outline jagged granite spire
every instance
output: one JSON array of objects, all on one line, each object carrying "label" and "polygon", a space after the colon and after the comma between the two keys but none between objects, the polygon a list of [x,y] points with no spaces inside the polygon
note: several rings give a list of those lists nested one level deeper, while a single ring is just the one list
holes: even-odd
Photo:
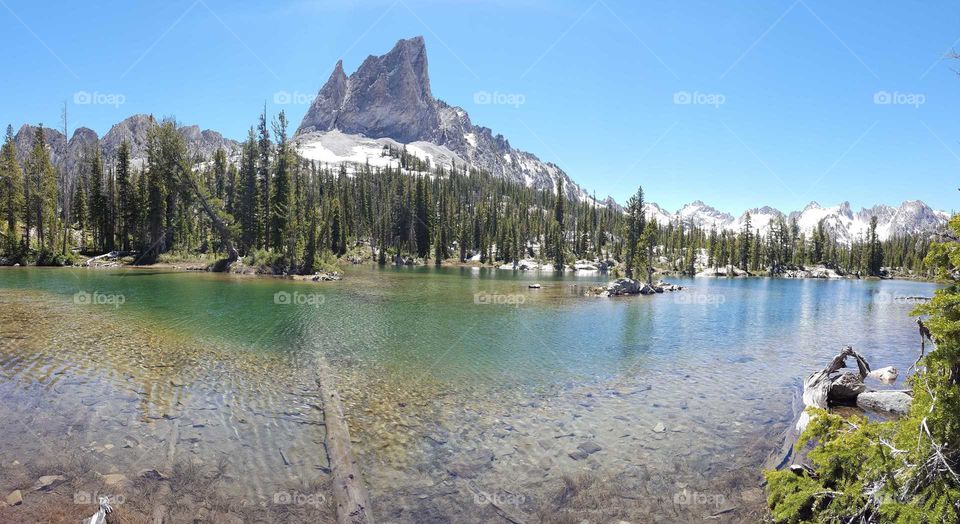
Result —
[{"label": "jagged granite spire", "polygon": [[374,138],[389,137],[402,142],[410,142],[419,140],[436,141],[439,124],[438,105],[431,93],[425,44],[423,38],[419,36],[398,41],[391,51],[381,56],[369,56],[348,79],[340,61],[312,104],[298,130],[298,134],[314,131],[329,131],[335,129],[352,134],[361,134]]}]

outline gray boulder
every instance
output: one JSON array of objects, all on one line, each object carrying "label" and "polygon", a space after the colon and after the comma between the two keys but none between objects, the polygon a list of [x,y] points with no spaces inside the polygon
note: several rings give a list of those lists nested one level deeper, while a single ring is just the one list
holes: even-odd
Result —
[{"label": "gray boulder", "polygon": [[832,384],[829,391],[828,397],[831,401],[846,402],[851,402],[856,400],[858,396],[865,392],[867,389],[859,375],[854,373],[843,373]]},{"label": "gray boulder", "polygon": [[868,391],[860,394],[857,398],[857,406],[865,410],[884,413],[891,413],[900,416],[904,415],[908,413],[913,400],[912,396],[900,391]]},{"label": "gray boulder", "polygon": [[616,296],[637,294],[641,292],[640,284],[635,280],[627,278],[620,278],[609,283],[606,289],[607,296]]}]

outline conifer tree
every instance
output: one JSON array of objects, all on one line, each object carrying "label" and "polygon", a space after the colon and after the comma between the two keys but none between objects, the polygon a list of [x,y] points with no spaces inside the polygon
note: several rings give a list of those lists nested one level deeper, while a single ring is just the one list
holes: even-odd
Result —
[{"label": "conifer tree", "polygon": [[12,127],[8,125],[3,146],[0,150],[0,203],[2,207],[3,221],[5,225],[5,241],[2,247],[7,255],[12,255],[17,250],[16,246],[18,242],[18,224],[25,208],[23,174],[17,159],[17,154]]}]

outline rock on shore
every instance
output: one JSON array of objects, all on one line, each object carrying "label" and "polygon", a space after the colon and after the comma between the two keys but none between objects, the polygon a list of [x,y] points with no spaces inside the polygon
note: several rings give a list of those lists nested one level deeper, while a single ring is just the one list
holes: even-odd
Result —
[{"label": "rock on shore", "polygon": [[865,410],[886,413],[892,413],[901,416],[906,415],[909,411],[913,398],[906,393],[899,391],[870,391],[861,393],[857,397],[857,406]]}]

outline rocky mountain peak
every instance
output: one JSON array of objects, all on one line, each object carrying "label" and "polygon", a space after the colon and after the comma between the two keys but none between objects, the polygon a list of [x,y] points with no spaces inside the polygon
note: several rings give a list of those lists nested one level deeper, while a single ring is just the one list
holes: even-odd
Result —
[{"label": "rocky mountain peak", "polygon": [[850,203],[847,201],[843,201],[839,206],[839,211],[844,217],[852,218],[853,214]]},{"label": "rocky mountain peak", "polygon": [[426,46],[423,37],[400,40],[387,54],[366,58],[356,71],[347,76],[340,60],[310,106],[297,131],[296,138],[303,151],[316,151],[316,158],[328,161],[333,157],[318,152],[328,149],[321,144],[326,141],[328,146],[341,150],[350,140],[361,150],[370,139],[388,139],[406,145],[428,144],[426,150],[440,145],[444,151],[439,157],[460,159],[460,168],[463,164],[542,190],[553,190],[558,177],[563,177],[567,196],[581,200],[591,199],[588,192],[574,182],[556,165],[542,161],[534,155],[514,148],[506,138],[485,127],[474,125],[465,110],[434,98],[431,90]]},{"label": "rocky mountain peak", "polygon": [[347,77],[343,70],[342,60],[338,62],[331,76],[320,90],[298,129],[297,134],[337,129],[345,133],[360,134],[373,138],[391,138],[404,143],[419,140],[436,140],[439,124],[438,108],[430,89],[427,54],[423,37],[399,40],[392,50],[381,56],[369,56],[355,72]]}]

